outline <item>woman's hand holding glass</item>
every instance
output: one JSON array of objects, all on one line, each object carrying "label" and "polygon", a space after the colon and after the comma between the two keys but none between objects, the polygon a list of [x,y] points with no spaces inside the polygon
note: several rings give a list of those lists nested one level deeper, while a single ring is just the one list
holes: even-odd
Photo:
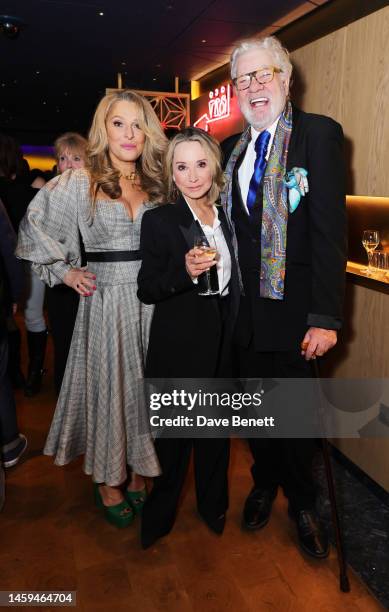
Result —
[{"label": "woman's hand holding glass", "polygon": [[96,289],[95,281],[97,277],[92,273],[87,271],[86,268],[73,268],[64,275],[63,282],[67,285],[72,288],[83,297],[88,297],[92,295]]},{"label": "woman's hand holding glass", "polygon": [[210,271],[212,266],[216,265],[218,253],[216,243],[214,237],[197,236],[195,239],[194,247],[193,251],[195,252],[194,257],[196,262],[200,263],[200,272],[196,275],[198,276],[203,272],[205,272],[205,279],[204,277],[205,284],[199,286],[198,296],[210,296],[219,294],[219,290],[216,275],[216,283],[212,283]]},{"label": "woman's hand holding glass", "polygon": [[200,245],[195,245],[185,256],[185,261],[186,269],[191,278],[196,278],[204,272],[209,271],[210,267],[216,265],[216,249],[211,250],[210,246],[205,247]]}]

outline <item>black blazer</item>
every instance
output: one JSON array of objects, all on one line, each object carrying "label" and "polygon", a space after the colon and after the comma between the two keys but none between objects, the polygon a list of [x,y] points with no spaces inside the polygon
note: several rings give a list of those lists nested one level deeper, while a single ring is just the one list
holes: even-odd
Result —
[{"label": "black blazer", "polygon": [[[239,260],[246,297],[242,299],[236,334],[237,342],[246,346],[253,336],[255,349],[265,351],[298,349],[309,326],[336,329],[341,327],[347,253],[343,144],[343,134],[341,126],[330,118],[303,112],[293,107],[293,125],[287,160],[287,172],[295,166],[307,169],[308,173],[309,193],[301,199],[297,209],[288,215],[286,258],[285,293],[283,301],[260,298],[258,274],[260,262],[254,267],[247,256],[247,241],[251,239],[241,223],[237,232]],[[244,155],[235,166],[233,181],[233,218],[238,208],[243,206],[238,181],[238,168]],[[226,163],[239,135],[226,139],[222,146]],[[257,244],[253,246],[260,254],[260,225],[256,234]]]},{"label": "black blazer", "polygon": [[142,262],[138,278],[138,297],[143,303],[156,305],[151,326],[145,373],[146,377],[153,378],[178,377],[189,378],[211,377],[215,375],[222,345],[227,347],[225,335],[231,335],[238,308],[239,294],[236,265],[229,230],[223,211],[219,209],[219,217],[232,260],[232,273],[229,287],[230,297],[229,301],[230,307],[227,325],[223,329],[218,302],[218,298],[199,296],[197,287],[192,281],[185,268],[185,255],[193,246],[198,230],[192,214],[185,201],[181,196],[175,204],[168,204],[146,212],[142,220],[140,247]]}]

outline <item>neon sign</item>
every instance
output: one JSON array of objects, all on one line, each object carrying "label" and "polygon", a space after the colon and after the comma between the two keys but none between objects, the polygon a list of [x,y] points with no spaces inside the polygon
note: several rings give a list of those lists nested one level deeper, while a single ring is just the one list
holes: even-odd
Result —
[{"label": "neon sign", "polygon": [[231,91],[230,84],[226,85],[209,92],[208,113],[203,114],[194,124],[195,128],[199,123],[205,123],[204,131],[208,131],[208,124],[224,119],[230,116],[230,105]]}]

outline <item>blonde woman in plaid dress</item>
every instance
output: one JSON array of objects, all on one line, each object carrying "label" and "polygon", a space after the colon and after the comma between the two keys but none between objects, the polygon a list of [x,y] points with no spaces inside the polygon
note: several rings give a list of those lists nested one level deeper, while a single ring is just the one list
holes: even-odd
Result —
[{"label": "blonde woman in plaid dress", "polygon": [[[138,382],[142,377],[153,307],[140,303],[136,296],[138,271],[140,266],[139,247],[141,220],[144,212],[163,200],[163,187],[161,179],[162,159],[167,142],[153,109],[145,99],[134,92],[126,91],[106,95],[98,105],[89,134],[87,168],[67,171],[50,181],[33,200],[21,225],[17,256],[32,262],[34,271],[50,286],[65,282],[82,296],[63,382],[44,452],[55,457],[55,464],[63,465],[84,453],[84,470],[94,480],[96,503],[104,509],[106,519],[120,527],[130,524],[146,498],[144,476],[153,477],[161,472],[152,441],[141,422],[146,415],[138,393]],[[82,236],[87,256],[87,268],[81,268],[79,232]],[[128,480],[127,466],[131,466],[131,476]]]}]

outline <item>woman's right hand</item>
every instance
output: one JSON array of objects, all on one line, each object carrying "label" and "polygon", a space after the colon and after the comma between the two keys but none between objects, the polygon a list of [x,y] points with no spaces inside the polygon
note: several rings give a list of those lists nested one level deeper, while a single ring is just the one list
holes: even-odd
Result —
[{"label": "woman's right hand", "polygon": [[84,268],[73,268],[64,275],[63,282],[68,286],[74,289],[76,292],[85,297],[91,296],[96,289],[95,281],[96,277],[93,273],[89,272]]},{"label": "woman's right hand", "polygon": [[191,278],[196,278],[211,267],[216,264],[216,260],[211,260],[208,256],[204,255],[201,249],[195,247],[185,254],[185,261],[186,269]]}]

